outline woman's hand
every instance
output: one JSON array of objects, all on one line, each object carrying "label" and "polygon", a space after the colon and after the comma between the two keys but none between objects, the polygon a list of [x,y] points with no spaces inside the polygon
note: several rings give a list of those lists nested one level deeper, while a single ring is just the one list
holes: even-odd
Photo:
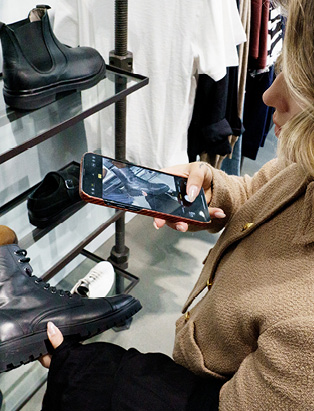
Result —
[{"label": "woman's hand", "polygon": [[[51,322],[48,322],[47,327],[47,334],[53,348],[55,349],[59,346],[60,346],[64,339],[62,334],[60,330]],[[49,354],[42,356],[39,360],[42,365],[46,368],[50,367],[51,360],[51,356],[52,355]]]},{"label": "woman's hand", "polygon": [[[211,190],[212,178],[212,172],[210,166],[204,162],[195,162],[186,164],[174,166],[161,170],[163,171],[188,178],[187,185],[187,193],[190,201],[193,202],[198,195],[202,187],[203,187],[207,204],[210,202],[212,194]],[[171,223],[159,218],[154,218],[154,225],[157,230],[166,224],[175,230],[184,232],[188,230],[188,224],[184,222]],[[209,213],[211,218],[224,218],[226,217],[222,209],[209,207]]]}]

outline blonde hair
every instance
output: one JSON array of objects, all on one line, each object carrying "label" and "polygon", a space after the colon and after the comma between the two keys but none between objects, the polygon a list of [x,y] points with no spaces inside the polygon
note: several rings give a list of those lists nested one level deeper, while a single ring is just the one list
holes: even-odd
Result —
[{"label": "blonde hair", "polygon": [[284,159],[286,165],[292,162],[296,162],[308,173],[314,177],[314,0],[284,0],[283,2],[288,11],[288,15],[282,56],[281,61],[281,68],[290,93],[302,107],[302,111],[291,119],[282,127],[280,135],[278,150],[279,159]]}]

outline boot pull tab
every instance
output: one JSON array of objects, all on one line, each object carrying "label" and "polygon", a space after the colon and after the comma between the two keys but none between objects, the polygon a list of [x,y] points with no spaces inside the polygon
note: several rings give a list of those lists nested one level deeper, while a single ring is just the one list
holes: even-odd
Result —
[{"label": "boot pull tab", "polygon": [[40,4],[35,6],[37,7],[35,8],[40,8],[47,9],[48,10],[52,8],[48,5]]}]

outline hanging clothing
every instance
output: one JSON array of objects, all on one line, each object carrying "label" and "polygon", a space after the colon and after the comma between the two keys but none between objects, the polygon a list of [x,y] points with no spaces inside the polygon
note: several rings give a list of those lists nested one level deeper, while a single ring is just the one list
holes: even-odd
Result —
[{"label": "hanging clothing", "polygon": [[285,21],[284,17],[281,15],[279,7],[275,8],[270,4],[269,18],[268,27],[268,44],[267,59],[266,66],[270,67],[274,65],[278,57],[281,53],[283,44]]},{"label": "hanging clothing", "polygon": [[274,109],[265,105],[262,100],[262,95],[272,84],[274,80],[274,65],[268,71],[254,76],[250,75],[247,78],[246,94],[244,107],[243,124],[245,129],[242,140],[242,156],[255,160],[258,152],[259,148],[263,146],[271,124],[271,121]]},{"label": "hanging clothing", "polygon": [[242,135],[238,137],[233,146],[232,154],[231,158],[230,155],[223,159],[220,169],[230,175],[240,176],[241,172],[242,152]]},{"label": "hanging clothing", "polygon": [[[263,103],[262,98],[263,93],[271,86],[275,78],[274,65],[282,49],[284,28],[284,22],[280,14],[280,8],[276,8],[270,5],[268,12],[268,22],[267,41],[266,60],[264,53],[262,59],[259,55],[256,59],[250,55],[248,66],[248,73],[246,87],[246,92],[243,115],[243,123],[245,130],[242,139],[242,156],[255,160],[260,147],[263,147],[264,143],[272,122],[272,115],[274,110]],[[265,60],[265,66],[259,63]]]},{"label": "hanging clothing", "polygon": [[227,68],[227,73],[222,80],[216,81],[206,75],[199,75],[192,119],[188,131],[188,149],[189,161],[195,161],[198,155],[200,156],[205,153],[209,156],[226,155],[231,153],[231,146],[228,137],[231,135],[240,135],[242,131],[242,124],[238,114],[238,96],[237,92],[238,84],[238,67]]},{"label": "hanging clothing", "polygon": [[[188,132],[188,147],[189,161],[195,161],[198,155],[202,161],[206,161],[219,169],[223,160],[228,154],[231,159],[234,146],[243,129],[241,121],[244,97],[244,90],[247,70],[248,48],[248,42],[244,42],[238,47],[239,55],[239,67],[231,67],[227,69],[227,75],[217,83],[203,75],[199,76],[192,120]],[[241,21],[246,33],[247,38],[249,38],[250,20],[250,0],[243,0],[238,7]],[[232,169],[233,173],[235,169],[240,170],[240,160],[238,160],[238,165],[236,168],[233,160]],[[238,154],[235,158],[239,159]]]},{"label": "hanging clothing", "polygon": [[267,57],[267,52],[268,48],[267,45],[268,33],[269,11],[270,5],[269,0],[251,0],[251,27],[250,36],[249,59],[249,65],[251,69],[262,69],[266,67]]},{"label": "hanging clothing", "polygon": [[[247,41],[238,46],[239,57],[238,100],[238,114],[239,118],[243,119],[243,112],[248,66],[248,60],[250,41],[251,19],[251,0],[241,0],[240,4],[238,5],[241,21],[247,37]],[[240,175],[242,158],[242,135],[238,136],[230,136],[232,151],[231,155],[224,157],[226,158],[219,159],[221,164],[221,169],[230,175]]]},{"label": "hanging clothing", "polygon": [[238,46],[239,62],[239,76],[238,99],[238,114],[241,119],[242,117],[245,91],[247,74],[248,66],[248,59],[250,42],[251,20],[251,0],[241,0],[239,7],[239,12],[242,24],[247,38],[246,42],[242,43]]},{"label": "hanging clothing", "polygon": [[[151,167],[157,168],[188,161],[187,150],[187,132],[193,109],[196,86],[195,74],[207,74],[217,82],[226,75],[226,67],[238,65],[237,45],[246,40],[235,0],[193,0],[161,0],[157,2],[153,0],[129,0],[128,48],[134,55],[134,72],[149,76],[149,85],[138,91],[128,97],[126,146],[127,160]],[[108,54],[114,47],[114,2],[107,0],[65,0],[60,3],[55,15],[54,32],[63,43],[71,45],[88,45],[96,48],[108,63]],[[85,121],[89,150],[100,149],[103,154],[114,156],[113,108],[109,107]],[[95,89],[95,93],[101,93],[102,82]]]}]

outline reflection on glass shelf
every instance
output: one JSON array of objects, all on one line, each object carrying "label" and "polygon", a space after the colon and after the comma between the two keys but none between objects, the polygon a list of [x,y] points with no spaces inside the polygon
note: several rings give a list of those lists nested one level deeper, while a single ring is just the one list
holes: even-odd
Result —
[{"label": "reflection on glass shelf", "polygon": [[[147,84],[149,80],[143,76],[123,72],[112,67],[107,67],[107,71],[106,78],[101,81],[95,86],[89,89],[79,92],[75,92],[64,94],[54,102],[37,110],[26,112],[14,110],[5,105],[3,98],[2,92],[0,92],[0,128],[1,132],[0,147],[0,164],[56,134],[83,119],[106,107]],[[1,80],[0,84],[4,85]]]},{"label": "reflection on glass shelf", "polygon": [[[42,276],[46,271],[59,262],[59,260],[69,253],[78,245],[83,241],[95,230],[101,225],[110,219],[114,215],[115,211],[106,207],[87,204],[61,224],[57,226],[38,241],[29,243],[28,236],[20,239],[20,246],[27,249],[35,275]],[[114,235],[114,225],[106,228],[106,236]],[[29,228],[35,229],[34,226],[29,225]]]},{"label": "reflection on glass shelf", "polygon": [[[9,226],[17,233],[20,247],[26,249],[31,260],[31,264],[35,275],[41,276],[49,269],[74,248],[87,238],[91,233],[109,220],[115,214],[115,210],[105,207],[92,204],[87,204],[70,217],[65,221],[58,225],[44,236],[36,241],[33,238],[33,232],[38,229],[29,223],[26,200],[13,208],[1,217],[1,224]],[[114,234],[114,224],[105,230],[105,237],[110,236]]]}]

